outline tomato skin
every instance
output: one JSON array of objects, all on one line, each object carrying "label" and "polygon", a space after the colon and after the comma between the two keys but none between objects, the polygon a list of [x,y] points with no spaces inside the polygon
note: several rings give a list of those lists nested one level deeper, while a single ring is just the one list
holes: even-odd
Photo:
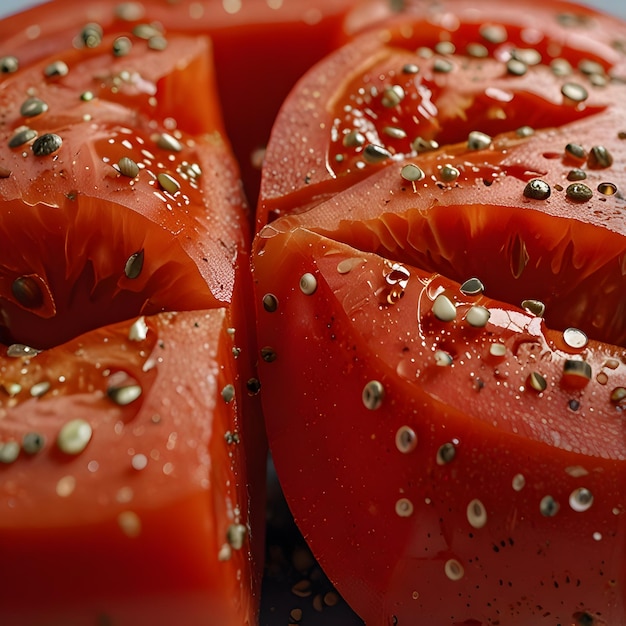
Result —
[{"label": "tomato skin", "polygon": [[[580,358],[578,353],[563,353],[559,333],[546,331],[540,319],[489,299],[458,296],[458,284],[404,265],[410,275],[403,297],[391,305],[384,302],[392,263],[303,229],[277,231],[280,221],[261,232],[255,259],[260,346],[276,358],[259,364],[269,438],[275,464],[294,516],[314,553],[344,597],[367,624],[409,623],[419,614],[434,624],[464,623],[574,623],[576,613],[589,614],[600,623],[621,623],[624,613],[624,460],[621,413],[609,400],[611,389],[624,383],[623,350],[607,353],[594,345],[584,352],[595,372],[606,371],[610,382],[604,387],[593,379],[582,392],[569,387],[562,373],[564,358]],[[447,324],[432,317],[434,295],[443,290],[458,297],[458,320]],[[464,320],[465,302],[489,307],[494,325],[473,329]],[[370,381],[379,381],[384,391],[380,407],[368,408],[361,397]],[[526,378],[536,369],[547,381],[547,391],[535,392]],[[301,290],[301,276],[314,275],[318,286],[311,296]],[[577,504],[574,494],[583,487],[593,494],[593,505]],[[505,357],[489,356],[493,342],[507,346]],[[451,356],[452,366],[436,365],[437,349]],[[275,296],[278,308],[268,307],[267,293]],[[602,369],[609,358],[615,359],[616,370]],[[278,268],[273,261],[279,250],[283,261]],[[550,420],[539,421],[549,405]],[[475,501],[478,513],[467,509]]]}]

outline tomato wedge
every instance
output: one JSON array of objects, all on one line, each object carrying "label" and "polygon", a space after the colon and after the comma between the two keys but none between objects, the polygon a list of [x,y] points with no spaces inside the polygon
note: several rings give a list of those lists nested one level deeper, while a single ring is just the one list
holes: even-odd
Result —
[{"label": "tomato wedge", "polygon": [[[273,121],[284,99],[295,82],[308,68],[337,46],[337,42],[345,39],[347,31],[363,27],[376,15],[389,13],[386,3],[352,0],[317,0],[314,5],[303,0],[229,2],[186,0],[171,2],[164,0],[113,3],[109,0],[98,0],[86,3],[78,0],[55,0],[5,19],[0,26],[0,56],[17,57],[18,63],[27,64],[63,48],[99,46],[102,35],[113,34],[121,38],[116,43],[123,49],[141,37],[154,47],[165,45],[170,35],[178,33],[210,36],[216,68],[219,94],[229,139],[235,151],[250,202],[256,203],[260,178],[260,165]],[[202,110],[202,95],[200,86],[189,102],[176,116],[181,128],[187,117]],[[188,131],[198,132],[204,129],[192,124]],[[358,12],[352,13],[354,5],[361,5]]]},{"label": "tomato wedge", "polygon": [[434,625],[616,624],[626,620],[626,519],[623,504],[626,486],[623,405],[626,388],[623,279],[626,136],[626,25],[566,3],[528,3],[527,9],[484,2],[408,3],[406,13],[355,39],[316,66],[298,84],[279,114],[266,155],[253,254],[263,404],[271,450],[290,508],[311,549],[347,601],[367,624],[411,624],[420,619]]},{"label": "tomato wedge", "polygon": [[[254,328],[249,317],[249,216],[234,158],[224,137],[208,41],[201,37],[173,36],[161,50],[136,37],[124,56],[114,55],[116,35],[104,35],[100,47],[58,50],[3,76],[0,85],[2,154],[0,188],[0,306],[3,347],[0,351],[0,508],[0,545],[7,573],[0,592],[0,622],[10,624],[204,624],[215,619],[226,624],[256,623],[262,568],[266,443],[257,403],[253,353],[248,349]],[[186,106],[192,97],[199,105],[191,114]]]}]

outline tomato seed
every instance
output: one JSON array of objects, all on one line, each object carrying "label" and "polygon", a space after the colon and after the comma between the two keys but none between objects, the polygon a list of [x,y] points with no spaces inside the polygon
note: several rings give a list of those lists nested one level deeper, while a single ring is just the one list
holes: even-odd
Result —
[{"label": "tomato seed", "polygon": [[466,513],[469,524],[474,528],[478,529],[484,527],[487,521],[487,512],[485,507],[479,499],[473,499],[468,503]]},{"label": "tomato seed", "polygon": [[144,260],[144,250],[142,249],[130,255],[128,259],[125,264],[124,272],[126,277],[130,279],[135,279],[139,277],[143,268]]},{"label": "tomato seed", "polygon": [[478,131],[471,131],[468,136],[467,144],[468,150],[482,150],[488,148],[492,142],[492,138],[488,135],[482,132]]},{"label": "tomato seed", "polygon": [[473,277],[468,279],[460,286],[460,290],[463,295],[470,296],[475,296],[479,295],[483,293],[485,288],[483,283],[477,277]]},{"label": "tomato seed", "polygon": [[447,352],[443,350],[439,349],[434,352],[434,359],[437,366],[444,367],[451,365],[453,361],[453,357]]},{"label": "tomato seed", "polygon": [[362,394],[362,401],[366,408],[370,410],[377,410],[382,404],[384,397],[384,387],[378,380],[372,380],[365,385]]},{"label": "tomato seed", "polygon": [[592,370],[590,365],[586,361],[574,359],[567,359],[564,364],[563,373],[565,381],[576,387],[585,385],[592,379]]},{"label": "tomato seed", "polygon": [[395,442],[397,449],[401,452],[406,454],[412,451],[416,448],[418,440],[415,431],[407,425],[400,427],[396,433]]},{"label": "tomato seed", "polygon": [[584,101],[588,98],[588,93],[586,89],[581,85],[576,83],[568,82],[561,87],[561,92],[564,97],[566,103],[569,102],[577,104]]},{"label": "tomato seed", "polygon": [[479,31],[481,37],[489,43],[496,44],[504,43],[508,38],[508,34],[506,29],[503,25],[489,24],[482,24]]},{"label": "tomato seed", "polygon": [[178,152],[182,151],[183,147],[179,140],[167,133],[161,133],[156,140],[157,145],[161,148],[170,151]]},{"label": "tomato seed", "polygon": [[27,143],[37,137],[37,132],[34,130],[27,127],[21,127],[11,138],[8,143],[10,148],[14,148],[19,147]]},{"label": "tomato seed", "polygon": [[44,298],[42,290],[38,282],[32,276],[22,276],[15,279],[12,284],[12,293],[16,300],[24,307],[30,309],[36,309],[42,306],[44,302]]},{"label": "tomato seed", "polygon": [[49,381],[42,381],[31,386],[30,391],[30,395],[37,398],[42,396],[46,394],[50,389],[51,385]]},{"label": "tomato seed", "polygon": [[52,63],[47,66],[44,70],[44,75],[48,78],[53,78],[66,76],[69,72],[69,68],[65,62],[59,60]]},{"label": "tomato seed", "polygon": [[444,444],[438,449],[436,457],[436,461],[438,465],[445,465],[451,462],[455,458],[456,454],[456,448],[454,444],[450,442]]},{"label": "tomato seed", "polygon": [[80,34],[80,38],[85,46],[89,48],[94,48],[98,46],[102,41],[103,33],[103,29],[99,24],[95,23],[88,23],[83,29]]},{"label": "tomato seed", "polygon": [[16,441],[10,441],[6,442],[0,442],[0,463],[8,464],[12,463],[16,461],[19,455],[20,449],[20,444]]},{"label": "tomato seed", "polygon": [[543,497],[540,503],[540,511],[543,516],[547,517],[551,517],[555,516],[558,512],[560,507],[558,503],[554,499],[552,496],[548,495]]},{"label": "tomato seed", "polygon": [[460,562],[455,559],[449,559],[444,566],[444,570],[446,575],[450,580],[455,581],[461,580],[464,576],[464,569]]},{"label": "tomato seed", "polygon": [[395,507],[396,514],[400,517],[409,517],[413,514],[414,510],[413,502],[406,498],[402,498],[397,501]]},{"label": "tomato seed", "polygon": [[247,535],[247,531],[246,527],[242,524],[238,523],[234,523],[229,526],[227,530],[227,540],[229,544],[232,548],[236,550],[240,550],[243,546],[245,539]]},{"label": "tomato seed", "polygon": [[425,152],[429,152],[438,149],[439,145],[435,140],[427,140],[422,137],[418,136],[412,141],[411,146],[412,149],[419,153]]},{"label": "tomato seed", "polygon": [[25,117],[34,117],[40,115],[48,110],[48,105],[44,101],[36,97],[32,97],[25,100],[22,104],[20,108],[20,114]]},{"label": "tomato seed", "polygon": [[536,391],[540,393],[546,390],[547,386],[547,381],[542,375],[537,372],[531,372],[527,379],[527,383],[529,387]]},{"label": "tomato seed", "polygon": [[512,486],[515,491],[521,491],[524,487],[526,483],[526,482],[525,478],[523,474],[516,474],[513,478],[512,482]]},{"label": "tomato seed", "polygon": [[36,138],[32,145],[32,151],[35,156],[39,157],[52,155],[59,150],[62,145],[62,138],[58,135],[54,133],[46,133]]},{"label": "tomato seed", "polygon": [[445,322],[449,322],[456,319],[457,313],[455,304],[444,294],[439,294],[433,302],[432,311],[436,318]]},{"label": "tomato seed", "polygon": [[229,403],[234,399],[235,395],[235,387],[231,384],[227,384],[222,390],[221,395],[224,402]]},{"label": "tomato seed", "polygon": [[385,89],[381,101],[384,107],[391,108],[398,106],[402,101],[405,97],[405,92],[402,86],[396,84],[392,86]]},{"label": "tomato seed", "polygon": [[18,59],[14,56],[8,55],[0,57],[0,73],[5,74],[11,73],[15,73],[19,68],[19,64]]},{"label": "tomato seed", "polygon": [[126,36],[119,36],[113,41],[112,48],[113,55],[116,57],[121,57],[125,56],[129,54],[132,48],[132,41]]},{"label": "tomato seed", "polygon": [[563,331],[563,338],[565,342],[569,347],[574,348],[581,349],[586,346],[588,342],[588,338],[586,334],[582,331],[576,328],[569,327]]},{"label": "tomato seed", "polygon": [[306,295],[310,295],[314,294],[317,288],[317,280],[313,274],[309,273],[306,273],[301,276],[299,283],[300,288],[302,292]]},{"label": "tomato seed", "polygon": [[130,178],[135,178],[139,173],[139,168],[136,162],[128,157],[126,156],[119,159],[118,164],[119,170],[121,174]]},{"label": "tomato seed", "polygon": [[603,182],[598,185],[597,190],[602,194],[608,196],[614,196],[617,192],[617,186],[613,183],[607,182]]},{"label": "tomato seed", "polygon": [[527,312],[537,317],[542,317],[545,312],[545,304],[540,301],[532,299],[526,299],[521,302],[521,307]]},{"label": "tomato seed", "polygon": [[544,181],[539,179],[535,179],[528,182],[525,187],[523,193],[524,196],[530,199],[539,200],[545,200],[550,197],[551,193],[550,185]]},{"label": "tomato seed", "polygon": [[141,533],[141,520],[135,511],[123,511],[118,516],[118,525],[126,536],[133,538],[139,536]]},{"label": "tomato seed", "polygon": [[32,455],[37,453],[42,450],[45,444],[45,439],[43,435],[39,433],[35,432],[29,432],[24,435],[22,442],[22,448],[26,454]]},{"label": "tomato seed", "polygon": [[415,182],[423,179],[425,176],[424,172],[417,165],[413,164],[408,164],[403,166],[401,170],[401,177],[405,180],[409,182]]},{"label": "tomato seed", "polygon": [[177,193],[180,189],[180,185],[176,179],[170,175],[166,173],[162,172],[157,175],[157,180],[161,188],[165,191],[173,195]]},{"label": "tomato seed", "polygon": [[587,165],[592,169],[605,169],[610,167],[613,163],[613,157],[609,151],[602,144],[597,146],[593,146],[587,158]]},{"label": "tomato seed", "polygon": [[452,182],[458,179],[460,175],[460,171],[455,167],[449,164],[446,164],[441,168],[440,173],[440,177],[443,182]]},{"label": "tomato seed", "polygon": [[573,201],[578,202],[587,202],[592,198],[593,194],[592,190],[586,185],[582,183],[573,183],[566,188],[566,194],[567,198]]},{"label": "tomato seed", "polygon": [[489,310],[485,307],[481,305],[473,305],[468,311],[465,318],[466,320],[471,326],[480,328],[485,327],[490,318],[491,314]]},{"label": "tomato seed", "polygon": [[57,445],[62,452],[71,455],[75,455],[84,451],[92,437],[93,433],[91,425],[86,421],[82,419],[75,419],[66,423],[61,429],[57,438]]},{"label": "tomato seed", "polygon": [[466,52],[468,56],[475,58],[484,58],[488,57],[489,53],[487,47],[482,44],[478,43],[469,43],[466,48]]},{"label": "tomato seed", "polygon": [[392,156],[391,152],[382,146],[374,144],[368,144],[363,151],[363,157],[366,162],[372,164],[376,164],[384,161],[388,159]]},{"label": "tomato seed", "polygon": [[273,294],[269,293],[265,294],[262,300],[263,308],[268,312],[272,313],[276,311],[278,307],[278,298]]},{"label": "tomato seed", "polygon": [[570,495],[569,500],[570,507],[577,512],[583,512],[587,510],[592,506],[594,498],[591,492],[587,488],[576,488]]}]

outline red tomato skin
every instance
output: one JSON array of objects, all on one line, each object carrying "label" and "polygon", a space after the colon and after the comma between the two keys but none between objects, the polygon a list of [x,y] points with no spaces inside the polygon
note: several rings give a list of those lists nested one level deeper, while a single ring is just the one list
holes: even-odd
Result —
[{"label": "red tomato skin", "polygon": [[[614,385],[623,385],[623,365],[618,365],[606,387],[592,381],[582,393],[567,386],[560,371],[564,358],[572,356],[555,347],[560,335],[541,328],[541,320],[501,304],[478,299],[492,311],[495,328],[463,330],[461,318],[451,326],[432,318],[432,301],[441,288],[458,295],[458,285],[407,266],[411,276],[402,298],[392,305],[384,304],[390,262],[301,229],[279,231],[280,221],[262,231],[256,243],[255,269],[260,346],[276,358],[260,364],[264,408],[272,455],[292,512],[315,555],[349,604],[369,624],[401,624],[424,618],[434,625],[506,622],[513,625],[571,623],[587,614],[599,624],[621,623],[624,618],[625,548],[623,423],[620,412],[608,399]],[[380,381],[385,393],[379,408],[368,409],[361,398],[368,381]],[[526,379],[538,365],[548,384],[545,394],[533,390]],[[595,495],[591,507],[570,500],[580,487]],[[608,354],[588,350],[594,372],[601,371]],[[310,296],[298,286],[308,273],[316,277],[317,288]],[[454,365],[447,367],[435,364],[436,348],[452,356]],[[489,345],[503,341],[507,357],[490,356]],[[541,419],[549,403],[552,419]]]}]

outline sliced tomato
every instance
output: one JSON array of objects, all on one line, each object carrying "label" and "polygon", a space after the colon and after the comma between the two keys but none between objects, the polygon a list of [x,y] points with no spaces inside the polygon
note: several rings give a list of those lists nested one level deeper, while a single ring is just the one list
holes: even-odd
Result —
[{"label": "sliced tomato", "polygon": [[224,308],[205,311],[160,314],[107,326],[39,354],[12,346],[3,348],[1,372],[3,392],[2,411],[2,512],[0,527],[0,545],[10,576],[3,581],[1,616],[6,624],[71,624],[110,623],[131,625],[146,621],[165,626],[183,617],[186,623],[201,624],[216,618],[227,624],[256,623],[258,571],[253,568],[252,541],[262,541],[262,527],[251,527],[245,485],[255,475],[247,473],[242,450],[241,398],[248,393],[232,355],[237,341],[229,331],[233,322]]},{"label": "sliced tomato", "polygon": [[266,156],[253,257],[263,403],[271,449],[287,501],[314,554],[348,602],[367,624],[411,624],[420,619],[434,625],[615,624],[626,620],[626,518],[622,504],[626,485],[623,407],[625,383],[624,281],[622,268],[626,253],[624,222],[626,91],[625,25],[568,4],[530,3],[526,9],[460,3],[408,4],[407,14],[359,37],[318,65],[298,83],[276,122]]},{"label": "sliced tomato", "polygon": [[[424,615],[432,624],[546,623],[611,624],[624,620],[625,459],[624,426],[621,399],[626,383],[623,350],[591,342],[574,350],[560,332],[547,330],[542,319],[482,295],[468,295],[452,280],[327,239],[302,228],[261,239],[255,264],[258,285],[262,391],[273,458],[290,507],[313,552],[342,594],[367,624],[404,624]],[[445,320],[448,309],[454,312],[455,320]]]},{"label": "sliced tomato", "polygon": [[[250,304],[249,217],[235,162],[223,133],[207,39],[199,37],[173,36],[164,50],[155,50],[139,39],[125,57],[114,57],[112,34],[97,48],[58,51],[3,77],[0,84],[2,157],[0,251],[0,310],[1,314],[0,391],[0,545],[10,577],[0,589],[0,622],[10,624],[204,624],[215,619],[224,624],[254,624],[257,618],[262,567],[266,443],[257,405],[252,342],[253,324],[245,313]],[[200,106],[189,114],[186,107],[192,96]]]},{"label": "sliced tomato", "polygon": [[[546,129],[542,139],[551,141],[543,150],[525,154],[519,163],[511,159],[510,172],[526,179],[546,173],[550,160],[562,157],[567,143],[586,144],[589,135],[620,122],[619,98],[624,70],[622,29],[608,17],[595,14],[589,9],[576,10],[568,3],[547,4],[531,0],[525,13],[505,4],[457,2],[454,7],[428,2],[407,2],[407,13],[389,22],[387,28],[369,31],[325,59],[299,82],[281,113],[270,144],[257,217],[259,227],[280,214],[302,210],[303,206],[323,199],[393,161],[418,156],[423,159],[440,145],[439,157],[458,161],[465,153],[470,132],[492,135]],[[499,155],[484,154],[486,169],[476,172],[489,183],[498,176],[487,168]],[[570,158],[569,166],[583,165],[587,154],[580,159]],[[549,130],[560,128],[563,136],[553,137]],[[586,119],[590,122],[572,127],[568,124]],[[480,136],[473,138],[473,144],[480,147]],[[453,145],[462,142],[460,153]]]},{"label": "sliced tomato", "polygon": [[[102,47],[101,34],[113,34],[127,39],[115,42],[118,49],[140,42],[156,47],[165,46],[171,35],[178,33],[209,35],[214,49],[220,98],[230,141],[237,156],[250,201],[256,203],[260,178],[260,165],[273,121],[285,97],[295,82],[310,66],[336,47],[337,43],[345,38],[347,32],[368,23],[380,9],[359,11],[359,18],[351,17],[350,9],[358,4],[378,6],[378,2],[350,0],[318,0],[314,5],[304,0],[228,2],[184,0],[173,3],[166,0],[148,0],[116,4],[106,0],[85,3],[77,0],[56,0],[8,18],[0,24],[0,56],[14,56],[20,64],[27,64],[64,48]],[[188,116],[202,110],[204,94],[199,84],[190,101],[180,108],[176,116],[179,125],[192,133],[199,129],[184,126]]]}]

